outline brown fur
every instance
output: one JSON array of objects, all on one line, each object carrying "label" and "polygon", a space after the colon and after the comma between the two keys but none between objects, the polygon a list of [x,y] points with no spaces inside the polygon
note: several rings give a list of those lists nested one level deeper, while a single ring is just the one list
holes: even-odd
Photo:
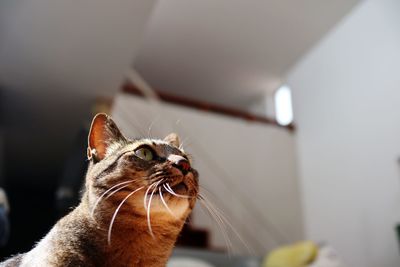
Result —
[{"label": "brown fur", "polygon": [[[187,159],[185,154],[179,147],[179,138],[175,135],[170,135],[164,141],[148,139],[136,140],[128,140],[122,136],[114,122],[106,114],[99,114],[94,119],[89,136],[88,157],[91,161],[86,178],[86,189],[79,206],[59,221],[45,237],[29,252],[12,258],[0,264],[2,266],[116,266],[165,266],[178,235],[187,217],[194,206],[198,191],[198,175],[194,169],[182,170],[180,165],[169,159]],[[149,217],[153,236],[148,225],[147,210],[144,206],[144,200],[147,188],[155,181],[159,181],[164,179],[154,192]],[[153,160],[144,160],[136,156],[135,151],[142,146],[152,149],[158,157]],[[107,194],[94,209],[94,205],[102,194],[115,185],[129,180],[125,188],[113,194]],[[141,187],[143,188],[132,195],[121,207],[112,227],[110,243],[108,241],[108,232],[113,215],[120,203],[132,192]],[[190,196],[189,198],[181,198],[168,193],[161,185],[167,182],[176,189],[177,193]],[[161,191],[170,210],[165,207],[161,201],[158,189]],[[146,194],[149,200],[153,188]],[[184,186],[175,186],[179,184]]]}]

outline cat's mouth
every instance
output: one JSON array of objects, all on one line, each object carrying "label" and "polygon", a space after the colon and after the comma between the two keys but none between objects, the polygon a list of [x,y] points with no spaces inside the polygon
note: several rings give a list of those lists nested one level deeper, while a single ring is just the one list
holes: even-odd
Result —
[{"label": "cat's mouth", "polygon": [[175,192],[180,194],[188,192],[188,188],[186,184],[183,182],[181,182],[171,187],[173,190]]},{"label": "cat's mouth", "polygon": [[162,195],[166,194],[174,196],[182,197],[183,196],[187,196],[188,191],[189,193],[189,189],[188,187],[184,181],[178,183],[177,184],[171,185],[167,183],[160,186],[161,190],[161,192],[164,194]]}]

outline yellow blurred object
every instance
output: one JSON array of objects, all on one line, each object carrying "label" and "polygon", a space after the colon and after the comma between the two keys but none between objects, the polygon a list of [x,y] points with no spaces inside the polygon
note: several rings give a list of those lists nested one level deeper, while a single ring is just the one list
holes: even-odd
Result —
[{"label": "yellow blurred object", "polygon": [[289,246],[285,246],[272,251],[269,255],[265,257],[262,266],[265,267],[304,267],[313,262],[318,254],[318,246],[314,243],[310,241],[305,241],[303,242],[297,243]]}]

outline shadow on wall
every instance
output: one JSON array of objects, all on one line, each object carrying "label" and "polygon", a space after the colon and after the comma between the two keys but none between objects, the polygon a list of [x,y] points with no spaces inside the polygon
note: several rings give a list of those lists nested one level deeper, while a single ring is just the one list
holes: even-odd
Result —
[{"label": "shadow on wall", "polygon": [[[51,227],[59,216],[68,211],[67,206],[74,206],[74,202],[65,203],[60,206],[56,206],[55,193],[60,183],[65,183],[64,175],[66,167],[66,160],[71,152],[82,157],[78,160],[85,165],[86,145],[82,140],[79,130],[84,128],[85,121],[89,121],[91,115],[90,104],[74,105],[75,109],[83,106],[87,111],[82,111],[81,114],[87,114],[86,118],[78,117],[75,112],[67,112],[72,109],[71,101],[64,102],[47,100],[38,98],[34,95],[24,94],[19,91],[3,87],[0,92],[1,106],[1,119],[0,123],[1,143],[1,158],[2,174],[0,180],[0,187],[4,187],[7,193],[11,207],[10,214],[11,233],[9,243],[0,250],[0,258],[29,250]],[[76,168],[83,169],[82,164]],[[78,175],[83,176],[84,170]]]}]

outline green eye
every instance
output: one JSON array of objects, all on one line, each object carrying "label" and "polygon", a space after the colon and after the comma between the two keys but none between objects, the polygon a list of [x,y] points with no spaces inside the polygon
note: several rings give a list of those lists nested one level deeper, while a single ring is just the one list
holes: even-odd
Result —
[{"label": "green eye", "polygon": [[147,148],[140,148],[136,150],[135,153],[136,156],[144,160],[149,161],[153,159],[154,157],[152,150],[151,150]]}]

